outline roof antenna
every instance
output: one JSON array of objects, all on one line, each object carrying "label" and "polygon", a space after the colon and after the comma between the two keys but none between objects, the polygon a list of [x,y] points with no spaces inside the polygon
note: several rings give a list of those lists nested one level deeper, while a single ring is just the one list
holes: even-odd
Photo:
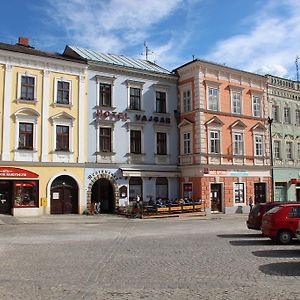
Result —
[{"label": "roof antenna", "polygon": [[298,82],[299,80],[299,65],[298,64],[299,56],[296,56],[295,62],[296,68],[296,76]]},{"label": "roof antenna", "polygon": [[150,50],[148,46],[146,41],[144,41],[144,46],[145,50],[144,53],[140,54],[143,55],[145,55],[145,60],[149,61],[148,60],[148,57],[149,55],[154,53],[154,52]]}]

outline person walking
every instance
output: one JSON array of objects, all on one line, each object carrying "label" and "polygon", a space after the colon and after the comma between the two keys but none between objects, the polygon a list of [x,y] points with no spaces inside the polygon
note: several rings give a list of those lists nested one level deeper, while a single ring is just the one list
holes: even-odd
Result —
[{"label": "person walking", "polygon": [[249,201],[250,213],[252,211],[253,205],[253,200],[251,196],[249,197]]}]

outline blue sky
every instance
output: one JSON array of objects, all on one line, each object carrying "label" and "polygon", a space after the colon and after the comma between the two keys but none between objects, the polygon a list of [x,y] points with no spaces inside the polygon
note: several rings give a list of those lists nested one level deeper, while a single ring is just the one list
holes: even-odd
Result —
[{"label": "blue sky", "polygon": [[151,52],[149,59],[166,68],[171,70],[191,60],[193,56],[229,66],[262,74],[267,73],[292,79],[296,79],[296,71],[295,62],[296,56],[300,56],[300,0],[295,0],[41,0],[10,0],[1,2],[2,14],[0,21],[0,42],[15,43],[20,35],[30,38],[30,44],[39,49],[61,52],[67,44],[91,49],[107,53],[121,54],[142,59],[143,45],[146,40]]}]

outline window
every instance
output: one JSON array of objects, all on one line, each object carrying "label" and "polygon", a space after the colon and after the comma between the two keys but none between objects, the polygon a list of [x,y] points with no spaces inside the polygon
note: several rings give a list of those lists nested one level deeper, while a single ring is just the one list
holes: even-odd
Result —
[{"label": "window", "polygon": [[166,113],[166,92],[156,91],[156,112],[159,113]]},{"label": "window", "polygon": [[100,128],[100,152],[111,152],[111,128]]},{"label": "window", "polygon": [[57,98],[56,100],[58,104],[70,104],[70,82],[64,81],[57,81]]},{"label": "window", "polygon": [[130,152],[136,154],[141,154],[141,131],[139,130],[131,130],[130,133]]},{"label": "window", "polygon": [[208,93],[208,108],[209,110],[218,111],[219,109],[219,89],[209,88]]},{"label": "window", "polygon": [[130,109],[133,110],[141,110],[141,90],[140,88],[130,87]]},{"label": "window", "polygon": [[235,203],[244,203],[244,197],[245,199],[244,195],[245,197],[244,188],[244,183],[234,183],[234,199]]},{"label": "window", "polygon": [[167,153],[167,134],[162,132],[157,132],[157,154],[160,155],[166,155]]},{"label": "window", "polygon": [[18,148],[20,149],[24,149],[33,150],[33,123],[28,123],[20,122],[19,125],[19,143]]},{"label": "window", "polygon": [[241,114],[241,93],[239,92],[232,92],[232,113]]},{"label": "window", "polygon": [[288,160],[292,160],[292,142],[286,142],[286,159]]},{"label": "window", "polygon": [[21,93],[20,98],[23,100],[34,100],[35,82],[35,77],[31,76],[23,75],[21,77]]},{"label": "window", "polygon": [[300,110],[296,110],[295,113],[295,117],[296,125],[300,125]]},{"label": "window", "polygon": [[139,177],[130,177],[129,184],[129,201],[134,201],[138,195],[142,198],[140,199],[143,200],[142,197],[143,186],[143,182],[141,178]]},{"label": "window", "polygon": [[218,131],[210,131],[210,153],[217,154],[221,153],[220,152],[220,132]]},{"label": "window", "polygon": [[191,134],[188,132],[183,134],[183,154],[190,154],[191,152]]},{"label": "window", "polygon": [[243,155],[244,151],[243,136],[243,134],[241,133],[234,133],[233,136],[233,154],[236,155]]},{"label": "window", "polygon": [[156,180],[156,199],[168,200],[168,179],[164,177],[158,177]]},{"label": "window", "polygon": [[111,84],[104,83],[100,83],[100,96],[99,94],[100,102],[100,106],[109,107],[111,107],[111,95],[112,93]]},{"label": "window", "polygon": [[300,143],[297,143],[297,158],[300,159]]},{"label": "window", "polygon": [[69,151],[69,126],[56,125],[56,151]]},{"label": "window", "polygon": [[272,117],[274,122],[279,122],[279,107],[275,105],[273,105],[272,108]]},{"label": "window", "polygon": [[276,159],[280,159],[281,157],[281,153],[280,149],[281,145],[280,146],[280,141],[274,141],[274,158]]},{"label": "window", "polygon": [[191,92],[190,90],[186,90],[184,91],[183,92],[183,112],[187,112],[191,111]]},{"label": "window", "polygon": [[262,156],[263,154],[263,136],[261,135],[255,135],[255,155],[258,156]]},{"label": "window", "polygon": [[288,215],[288,218],[300,218],[300,207],[292,207]]},{"label": "window", "polygon": [[38,205],[38,181],[15,181],[14,183],[13,181],[14,190],[14,194],[13,192],[14,198],[14,206],[17,207],[37,207]]},{"label": "window", "polygon": [[289,123],[287,124],[291,123],[290,113],[290,109],[289,107],[285,107],[284,110],[284,123]]},{"label": "window", "polygon": [[253,96],[252,98],[253,104],[253,116],[257,117],[261,117],[261,98],[257,96]]}]

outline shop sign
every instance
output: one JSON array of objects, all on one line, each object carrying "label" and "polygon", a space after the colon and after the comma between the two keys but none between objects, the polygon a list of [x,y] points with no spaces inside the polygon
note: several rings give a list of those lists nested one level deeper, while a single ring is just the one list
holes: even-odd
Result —
[{"label": "shop sign", "polygon": [[291,184],[297,184],[298,182],[297,178],[292,178],[290,181]]},{"label": "shop sign", "polygon": [[90,180],[94,177],[95,177],[100,174],[105,174],[109,175],[113,178],[115,179],[113,180],[117,180],[119,178],[116,175],[109,171],[105,170],[98,170],[96,171],[90,175],[88,177],[89,181]]},{"label": "shop sign", "polygon": [[18,168],[8,167],[0,167],[0,177],[10,177],[27,178],[38,178],[38,174],[36,174],[27,170],[22,169]]},{"label": "shop sign", "polygon": [[227,171],[225,170],[209,170],[208,168],[204,168],[203,173],[206,174],[212,175],[214,176],[227,175]]},{"label": "shop sign", "polygon": [[249,173],[246,171],[232,171],[231,173],[230,171],[230,176],[237,177],[249,176]]}]

